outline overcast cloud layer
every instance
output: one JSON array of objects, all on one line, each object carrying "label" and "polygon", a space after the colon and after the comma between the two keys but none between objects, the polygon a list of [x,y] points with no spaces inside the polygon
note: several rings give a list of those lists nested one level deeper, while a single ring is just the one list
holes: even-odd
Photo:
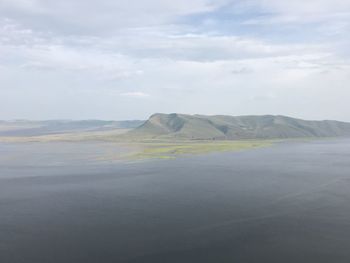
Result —
[{"label": "overcast cloud layer", "polygon": [[269,0],[130,0],[126,1],[116,0],[0,0],[0,119],[144,119],[154,112],[170,112],[241,115],[256,114],[279,114],[310,119],[335,119],[350,121],[349,101],[350,95],[350,0],[295,0],[291,1]]}]

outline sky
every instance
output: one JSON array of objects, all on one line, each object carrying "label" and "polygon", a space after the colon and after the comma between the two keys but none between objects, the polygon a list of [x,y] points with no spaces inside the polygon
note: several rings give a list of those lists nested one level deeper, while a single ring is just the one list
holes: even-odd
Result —
[{"label": "sky", "polygon": [[104,119],[108,120],[145,119],[155,112],[170,113],[175,112],[192,114],[259,115],[267,114],[284,115],[307,119],[335,119],[350,122],[350,0],[295,0],[291,1],[269,0],[98,0],[0,0],[0,119],[31,119],[35,120],[52,119]]}]

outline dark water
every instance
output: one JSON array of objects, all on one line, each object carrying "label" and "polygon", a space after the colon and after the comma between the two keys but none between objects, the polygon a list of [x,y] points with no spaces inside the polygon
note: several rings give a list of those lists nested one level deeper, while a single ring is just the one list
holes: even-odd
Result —
[{"label": "dark water", "polygon": [[54,263],[165,262],[248,262],[318,262],[350,262],[350,139],[300,143],[287,143],[268,148],[238,153],[224,153],[162,161],[128,164],[77,164],[49,166],[1,164],[0,169],[0,263]]}]

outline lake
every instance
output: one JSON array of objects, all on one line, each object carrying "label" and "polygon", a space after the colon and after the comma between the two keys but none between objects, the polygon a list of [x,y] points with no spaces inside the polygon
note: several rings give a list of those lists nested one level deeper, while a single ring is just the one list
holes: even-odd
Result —
[{"label": "lake", "polygon": [[96,159],[100,155],[107,154],[112,155],[126,150],[110,144],[78,143],[45,143],[0,143],[0,263],[71,263],[148,262],[153,263],[220,262],[271,262],[350,263],[350,140],[340,139],[315,141],[295,142],[285,142],[267,148],[227,153],[217,153],[195,156],[183,156],[173,160],[152,160],[140,162],[115,162]]}]

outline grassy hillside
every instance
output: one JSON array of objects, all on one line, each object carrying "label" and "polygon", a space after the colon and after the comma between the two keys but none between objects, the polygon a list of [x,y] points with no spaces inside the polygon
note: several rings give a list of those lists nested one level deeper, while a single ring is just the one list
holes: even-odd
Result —
[{"label": "grassy hillside", "polygon": [[350,136],[350,123],[334,121],[309,121],[282,116],[274,116],[270,115],[260,116],[240,116],[236,117],[219,115],[215,116],[191,115],[177,114],[153,114],[144,124],[128,133],[130,137],[159,138],[170,138],[200,140],[224,140],[247,139],[304,138],[305,137],[333,137]]}]

